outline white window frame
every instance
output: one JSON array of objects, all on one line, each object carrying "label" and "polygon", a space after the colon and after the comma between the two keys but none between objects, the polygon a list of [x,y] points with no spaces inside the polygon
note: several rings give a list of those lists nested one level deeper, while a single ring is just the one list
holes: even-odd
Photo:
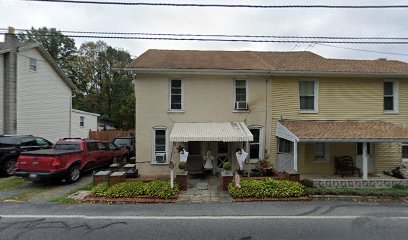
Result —
[{"label": "white window frame", "polygon": [[[152,157],[151,164],[154,165],[166,165],[169,163],[168,146],[169,145],[168,140],[168,131],[167,127],[159,126],[157,127],[153,127],[152,132]],[[155,150],[156,148],[156,130],[164,130],[165,132],[165,150],[164,152]],[[164,163],[160,163],[156,162],[155,154],[157,153],[164,153],[166,157]]]},{"label": "white window frame", "polygon": [[[262,126],[249,126],[248,129],[255,129],[259,130],[259,143],[255,143],[258,144],[259,144],[259,158],[257,159],[251,159],[250,156],[250,148],[251,142],[248,142],[247,150],[248,152],[248,157],[249,163],[257,163],[262,160],[264,159],[264,145],[265,147],[264,138],[264,127]],[[253,142],[252,144],[254,144]]]},{"label": "white window frame", "polygon": [[404,162],[408,162],[408,158],[403,158],[402,155],[402,148],[405,147],[403,146],[408,147],[408,143],[404,143],[402,144],[401,145],[401,161]]},{"label": "white window frame", "polygon": [[[299,104],[298,109],[299,107],[299,113],[318,113],[318,104],[319,86],[319,82],[318,80],[314,80],[301,79],[298,83],[298,98]],[[314,96],[313,94],[314,100],[314,108],[313,110],[301,109],[301,104],[300,83],[303,82],[313,82],[314,84]]]},{"label": "white window frame", "polygon": [[[85,126],[85,117],[84,116],[80,116],[79,123],[80,128],[84,128]],[[82,126],[81,124],[82,122]]]},{"label": "white window frame", "polygon": [[[392,82],[393,84],[393,93],[392,98],[393,96],[393,105],[394,109],[392,110],[385,110],[384,108],[385,102],[383,99],[383,109],[385,114],[392,114],[399,113],[399,105],[398,107],[399,101],[399,85],[397,80],[393,80],[387,79],[389,80],[385,80],[384,83],[388,82]],[[392,95],[385,95],[385,93],[383,97],[387,97],[386,96],[390,97]],[[385,87],[383,83],[383,91]]]},{"label": "white window frame", "polygon": [[30,56],[29,61],[29,70],[32,72],[37,72],[38,68],[38,60],[35,58],[31,58]]},{"label": "white window frame", "polygon": [[[245,111],[243,112],[248,111],[249,106],[248,106],[249,102],[249,98],[248,81],[246,78],[238,78],[234,79],[234,87],[233,91],[234,91],[233,97],[234,95],[233,103],[233,107],[234,111],[239,111],[237,112]],[[246,103],[248,107],[245,110],[236,109],[237,96],[236,93],[237,86],[236,82],[238,81],[245,81],[245,86],[246,92],[245,90],[246,98]]]},{"label": "white window frame", "polygon": [[[180,78],[171,78],[169,81],[169,112],[184,112],[184,80]],[[172,98],[172,82],[173,80],[177,80],[181,81],[181,109],[172,109],[171,105],[172,103],[171,96]]]},{"label": "white window frame", "polygon": [[[313,148],[314,146],[314,163],[329,163],[329,151],[328,147],[329,147],[327,143],[321,142],[315,142]],[[323,144],[324,146],[324,157],[322,158],[317,158],[316,155],[316,144]]]}]

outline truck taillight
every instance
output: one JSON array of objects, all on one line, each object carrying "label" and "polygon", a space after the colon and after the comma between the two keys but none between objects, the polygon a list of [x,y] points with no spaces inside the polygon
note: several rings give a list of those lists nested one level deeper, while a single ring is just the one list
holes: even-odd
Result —
[{"label": "truck taillight", "polygon": [[59,167],[61,163],[60,160],[56,159],[55,159],[51,162],[51,166],[55,168]]}]

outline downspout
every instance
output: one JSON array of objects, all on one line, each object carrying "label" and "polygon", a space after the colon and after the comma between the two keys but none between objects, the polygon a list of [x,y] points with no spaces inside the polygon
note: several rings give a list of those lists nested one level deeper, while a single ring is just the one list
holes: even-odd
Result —
[{"label": "downspout", "polygon": [[70,100],[69,119],[69,136],[71,139],[72,135],[72,101],[75,96],[76,98],[76,94],[75,93],[71,96]]},{"label": "downspout", "polygon": [[264,159],[265,157],[265,152],[266,146],[267,134],[266,134],[268,130],[267,124],[268,114],[268,79],[266,79],[265,82],[265,114],[265,122],[264,138],[263,155]]},{"label": "downspout", "polygon": [[134,133],[135,143],[135,165],[137,161],[137,153],[138,149],[137,140],[137,109],[137,102],[136,85],[136,74],[131,71],[131,74],[133,74],[134,82],[134,88],[135,104],[135,129]]}]

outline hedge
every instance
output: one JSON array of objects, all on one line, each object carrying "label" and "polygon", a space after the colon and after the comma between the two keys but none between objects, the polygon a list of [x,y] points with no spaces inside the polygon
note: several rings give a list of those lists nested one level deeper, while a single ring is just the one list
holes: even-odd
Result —
[{"label": "hedge", "polygon": [[305,189],[303,185],[297,182],[290,181],[284,180],[275,180],[271,178],[269,178],[262,180],[253,180],[245,179],[241,180],[241,188],[237,188],[234,181],[229,184],[228,189],[229,193],[235,198],[244,198],[253,197],[260,198],[267,197],[276,198],[299,197],[305,195]]},{"label": "hedge", "polygon": [[177,196],[180,191],[179,185],[175,184],[173,189],[171,189],[170,181],[162,180],[156,180],[146,183],[139,181],[119,183],[108,188],[106,183],[95,186],[91,191],[92,196],[97,197],[120,198],[131,198],[139,196],[144,196],[157,197],[163,199],[167,199],[172,198]]}]

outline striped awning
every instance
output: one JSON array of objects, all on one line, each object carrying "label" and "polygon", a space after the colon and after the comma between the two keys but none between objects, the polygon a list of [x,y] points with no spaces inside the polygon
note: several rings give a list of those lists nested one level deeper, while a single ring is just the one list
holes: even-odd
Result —
[{"label": "striped awning", "polygon": [[174,127],[170,135],[170,141],[173,142],[206,141],[238,142],[253,141],[253,136],[246,125],[242,122],[227,122],[223,123],[175,123]]}]

